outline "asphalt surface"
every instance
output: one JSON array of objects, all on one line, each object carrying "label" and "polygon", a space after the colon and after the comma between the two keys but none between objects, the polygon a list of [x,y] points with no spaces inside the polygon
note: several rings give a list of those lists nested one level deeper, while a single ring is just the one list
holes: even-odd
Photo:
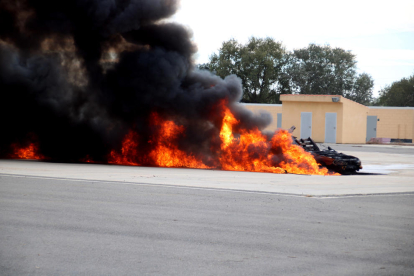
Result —
[{"label": "asphalt surface", "polygon": [[70,164],[17,160],[0,160],[0,275],[409,275],[414,275],[414,152],[408,147],[390,145],[382,147],[367,145],[332,145],[336,150],[357,156],[362,160],[364,168],[359,174],[350,176],[310,176],[206,170],[153,168],[88,164]]},{"label": "asphalt surface", "polygon": [[322,198],[314,197],[285,196],[280,194],[223,190],[196,189],[188,187],[139,184],[126,184],[119,182],[87,181],[10,176],[0,176],[0,275],[414,275],[414,194]]}]

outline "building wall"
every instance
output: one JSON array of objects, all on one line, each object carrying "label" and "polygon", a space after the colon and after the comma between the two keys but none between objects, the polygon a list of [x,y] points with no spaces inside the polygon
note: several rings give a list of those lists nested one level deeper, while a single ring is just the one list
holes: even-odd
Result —
[{"label": "building wall", "polygon": [[369,111],[369,108],[361,104],[355,102],[346,98],[342,98],[344,114],[343,112],[343,130],[342,143],[366,143],[367,116]]},{"label": "building wall", "polygon": [[380,138],[403,139],[414,139],[414,108],[408,107],[376,107],[370,106],[369,109],[368,116],[376,116],[379,120],[377,123],[377,137]]},{"label": "building wall", "polygon": [[300,137],[300,126],[301,112],[312,112],[312,139],[318,142],[325,142],[325,121],[326,113],[337,113],[337,122],[336,143],[365,143],[366,137],[366,129],[368,109],[367,107],[338,95],[282,95],[281,100],[283,103],[283,110],[284,110],[282,127],[284,128],[291,124],[299,125],[296,135]]},{"label": "building wall", "polygon": [[278,113],[282,113],[282,105],[280,104],[242,104],[245,108],[251,111],[256,114],[265,111],[271,114],[272,118],[273,118],[271,124],[264,130],[271,131],[275,131],[277,128],[277,115]]},{"label": "building wall", "polygon": [[282,128],[289,129],[293,125],[297,127],[293,134],[295,136],[300,137],[301,129],[301,112],[312,112],[312,134],[311,138],[316,142],[324,142],[325,138],[325,113],[328,112],[337,113],[337,128],[336,139],[337,143],[342,143],[343,138],[343,132],[342,128],[343,120],[343,106],[341,102],[336,103],[330,102],[305,102],[287,101],[283,103],[283,107]]},{"label": "building wall", "polygon": [[[273,131],[277,129],[277,113],[283,113],[282,120],[282,129],[288,129],[293,125],[297,127],[293,134],[295,136],[300,137],[301,117],[301,112],[312,112],[312,138],[317,142],[324,142],[325,138],[325,113],[330,112],[337,113],[337,124],[336,143],[365,143],[367,127],[367,116],[377,116],[379,120],[377,123],[377,138],[408,139],[414,140],[414,107],[367,107],[347,99],[340,96],[328,95],[282,95],[281,98],[283,105],[268,104],[243,104],[244,107],[256,113],[263,111],[270,113],[273,119],[272,123],[265,129]],[[333,102],[331,97],[339,97],[339,102]]]},{"label": "building wall", "polygon": [[342,102],[344,98],[342,96],[336,95],[314,95],[302,94],[304,95],[298,94],[282,94],[281,96],[280,94],[280,99],[283,103],[283,105],[286,101],[303,102],[318,102],[318,103],[322,102],[331,103],[333,102],[332,98],[338,98],[338,102]]}]

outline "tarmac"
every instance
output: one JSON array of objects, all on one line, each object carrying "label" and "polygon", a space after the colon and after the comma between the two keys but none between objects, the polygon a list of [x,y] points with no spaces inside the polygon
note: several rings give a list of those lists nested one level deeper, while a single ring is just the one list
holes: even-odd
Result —
[{"label": "tarmac", "polygon": [[414,147],[410,147],[398,145],[371,145],[329,145],[333,148],[338,147],[340,152],[358,157],[362,161],[363,169],[354,175],[332,176],[298,175],[211,170],[176,168],[145,167],[96,164],[74,164],[45,162],[32,160],[0,160],[0,174],[9,176],[81,180],[114,182],[121,182],[126,185],[164,185],[178,187],[189,187],[197,189],[225,189],[237,191],[249,191],[282,194],[292,196],[321,197],[406,193],[414,193]]},{"label": "tarmac", "polygon": [[414,147],[358,145],[330,145],[333,149],[359,157],[364,167],[359,174],[347,176],[318,176],[209,170],[43,162],[30,160],[0,160],[0,275],[285,275],[289,276],[300,275],[414,275],[414,224]]}]

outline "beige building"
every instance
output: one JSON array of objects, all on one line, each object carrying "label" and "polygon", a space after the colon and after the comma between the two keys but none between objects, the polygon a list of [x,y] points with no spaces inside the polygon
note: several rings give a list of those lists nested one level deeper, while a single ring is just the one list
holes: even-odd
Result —
[{"label": "beige building", "polygon": [[274,131],[278,128],[282,128],[281,119],[282,121],[282,104],[248,104],[246,103],[242,105],[244,106],[251,111],[257,114],[258,113],[264,111],[270,113],[273,119],[271,124],[265,130]]},{"label": "beige building", "polygon": [[300,138],[304,138],[311,137],[315,142],[338,143],[364,143],[372,138],[382,138],[381,140],[386,142],[398,140],[405,142],[412,142],[414,135],[414,108],[408,107],[368,107],[355,102],[338,95],[295,95],[287,94],[281,96],[282,105],[262,104],[243,104],[246,108],[254,112],[265,111],[269,112],[273,118],[273,122],[265,129],[273,131],[278,128],[289,129],[292,125],[296,126],[296,130],[293,134]]},{"label": "beige building", "polygon": [[373,121],[377,120],[377,130],[376,137],[381,138],[395,140],[399,140],[403,142],[413,142],[414,136],[414,107],[382,107],[370,106],[368,116],[377,117],[372,119]]}]

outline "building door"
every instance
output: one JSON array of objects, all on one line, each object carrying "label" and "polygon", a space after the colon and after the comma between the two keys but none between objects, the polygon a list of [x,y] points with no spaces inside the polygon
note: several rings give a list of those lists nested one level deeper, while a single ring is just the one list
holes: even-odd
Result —
[{"label": "building door", "polygon": [[377,116],[367,116],[367,130],[366,139],[367,143],[371,138],[376,138],[377,136]]},{"label": "building door", "polygon": [[281,128],[282,126],[282,113],[277,113],[277,128]]},{"label": "building door", "polygon": [[306,139],[309,137],[311,137],[312,131],[312,112],[301,112],[301,123],[300,138],[302,139]]},{"label": "building door", "polygon": [[325,143],[336,143],[337,123],[337,113],[325,113]]}]

